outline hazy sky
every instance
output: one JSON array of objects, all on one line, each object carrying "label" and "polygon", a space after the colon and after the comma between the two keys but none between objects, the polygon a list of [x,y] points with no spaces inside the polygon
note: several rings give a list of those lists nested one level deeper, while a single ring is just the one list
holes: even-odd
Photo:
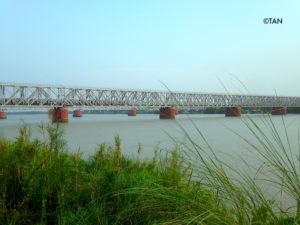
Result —
[{"label": "hazy sky", "polygon": [[[45,0],[0,0],[0,82],[14,82],[121,88],[134,88],[164,90],[163,81],[171,90],[206,92],[225,92],[225,88],[234,93],[247,93],[236,77],[254,94],[272,94],[300,96],[300,0],[260,0],[236,1],[164,0],[109,0],[105,1]],[[283,18],[283,24],[263,24],[263,18]]]}]

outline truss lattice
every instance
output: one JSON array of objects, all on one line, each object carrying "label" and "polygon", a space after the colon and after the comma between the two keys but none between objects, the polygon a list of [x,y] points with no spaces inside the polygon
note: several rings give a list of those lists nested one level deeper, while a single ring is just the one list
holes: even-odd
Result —
[{"label": "truss lattice", "polygon": [[110,89],[104,88],[85,88],[43,85],[25,84],[0,83],[0,108],[4,109],[9,108],[47,108],[55,106],[65,106],[74,108],[95,109],[101,108],[106,109],[126,109],[134,107],[138,109],[155,109],[167,106],[175,106],[179,108],[192,108],[215,107],[231,107],[235,106],[246,107],[300,107],[300,97],[276,96],[251,95],[233,94],[190,93],[186,92],[155,91],[143,90]]}]

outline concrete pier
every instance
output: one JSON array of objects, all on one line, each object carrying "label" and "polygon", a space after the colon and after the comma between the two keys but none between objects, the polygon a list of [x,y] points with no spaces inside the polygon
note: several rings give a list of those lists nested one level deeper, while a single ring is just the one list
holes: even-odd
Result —
[{"label": "concrete pier", "polygon": [[160,119],[175,119],[176,117],[177,112],[177,108],[175,107],[164,107],[160,108]]},{"label": "concrete pier", "polygon": [[53,123],[60,122],[68,122],[68,109],[65,107],[55,107],[53,108],[52,117],[52,121]]},{"label": "concrete pier", "polygon": [[1,110],[0,111],[0,119],[7,119],[7,117],[5,111]]},{"label": "concrete pier", "polygon": [[286,115],[288,111],[288,108],[286,107],[273,107],[272,110],[271,114],[274,115]]},{"label": "concrete pier", "polygon": [[73,111],[73,117],[82,117],[82,113],[81,110],[77,109]]},{"label": "concrete pier", "polygon": [[225,108],[225,116],[228,117],[237,117],[241,116],[241,108],[239,107],[229,107]]},{"label": "concrete pier", "polygon": [[136,116],[137,112],[137,110],[135,109],[131,109],[129,110],[128,111],[128,116]]}]

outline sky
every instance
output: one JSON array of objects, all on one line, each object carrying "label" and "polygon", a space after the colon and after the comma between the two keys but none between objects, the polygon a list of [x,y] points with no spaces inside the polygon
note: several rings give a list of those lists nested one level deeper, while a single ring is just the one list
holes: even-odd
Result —
[{"label": "sky", "polygon": [[[64,0],[0,0],[0,82],[7,82],[114,88],[163,90],[167,87],[174,91],[221,93],[227,92],[249,94],[274,94],[300,97],[300,0],[251,0],[239,1],[213,0],[209,1],[189,0],[153,0],[149,1],[127,0],[88,1]],[[283,24],[263,24],[263,18],[282,18]]]}]

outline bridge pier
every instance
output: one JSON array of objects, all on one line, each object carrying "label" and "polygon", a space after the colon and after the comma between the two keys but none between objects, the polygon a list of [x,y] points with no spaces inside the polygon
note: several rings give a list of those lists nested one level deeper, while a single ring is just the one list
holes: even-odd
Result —
[{"label": "bridge pier", "polygon": [[53,123],[60,122],[68,122],[68,109],[65,107],[55,107],[53,108],[52,117],[52,121]]},{"label": "bridge pier", "polygon": [[274,115],[286,115],[288,110],[288,108],[286,107],[273,107],[272,110],[271,114]]},{"label": "bridge pier", "polygon": [[228,117],[237,117],[241,116],[241,108],[239,107],[229,107],[225,108],[225,116]]},{"label": "bridge pier", "polygon": [[73,111],[73,117],[82,117],[82,113],[81,110],[77,109]]},{"label": "bridge pier", "polygon": [[6,113],[4,111],[0,110],[0,119],[7,119]]},{"label": "bridge pier", "polygon": [[52,119],[54,112],[54,108],[50,108],[48,111],[48,116],[51,120]]},{"label": "bridge pier", "polygon": [[160,109],[160,119],[175,119],[177,112],[177,111],[176,107],[163,107],[161,108]]},{"label": "bridge pier", "polygon": [[131,109],[129,110],[128,111],[128,116],[136,116],[137,112],[137,110],[135,109]]}]

